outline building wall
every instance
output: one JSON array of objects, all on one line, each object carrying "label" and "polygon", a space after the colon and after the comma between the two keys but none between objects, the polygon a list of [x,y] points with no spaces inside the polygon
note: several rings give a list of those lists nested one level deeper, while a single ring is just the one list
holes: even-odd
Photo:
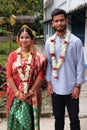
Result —
[{"label": "building wall", "polygon": [[68,6],[67,11],[73,10],[78,7],[78,6],[83,5],[86,3],[87,3],[87,0],[67,0],[67,4]]},{"label": "building wall", "polygon": [[86,69],[87,67],[87,10],[86,10],[85,23],[85,41],[84,52],[85,64]]},{"label": "building wall", "polygon": [[[51,2],[47,7],[45,6],[44,9],[44,21],[46,21],[50,19],[51,19],[51,13],[54,8],[58,7],[62,9],[65,9],[67,13],[68,12],[69,12],[85,4],[87,4],[87,0],[51,0]],[[50,1],[48,0],[43,0],[44,5],[47,5],[46,4],[46,2]]]},{"label": "building wall", "polygon": [[7,36],[0,36],[0,43],[7,42],[11,42],[11,35]]}]

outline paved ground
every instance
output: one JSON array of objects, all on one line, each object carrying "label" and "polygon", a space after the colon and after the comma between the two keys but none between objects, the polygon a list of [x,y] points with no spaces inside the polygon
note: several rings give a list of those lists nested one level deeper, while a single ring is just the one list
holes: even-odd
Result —
[{"label": "paved ground", "polygon": [[[41,129],[39,130],[54,130],[54,118],[52,117],[50,118],[41,118]],[[81,121],[81,130],[87,130],[87,118],[82,118],[80,119]],[[65,125],[65,129],[63,130],[70,130],[69,123],[69,121],[67,117],[66,116],[65,123],[66,121]]]},{"label": "paved ground", "polygon": [[[87,130],[87,82],[85,82],[82,86],[82,88],[80,98],[80,118],[81,126],[81,130]],[[42,117],[44,118],[41,117],[40,123],[40,127],[41,129],[39,130],[54,130],[54,118],[52,115],[51,117],[47,118],[49,117]],[[6,119],[2,119],[0,125],[0,130],[7,130],[7,124]],[[65,130],[69,130],[70,129],[69,126],[69,120],[66,112],[65,123]],[[42,45],[36,46],[38,45],[34,46],[40,51],[44,53],[44,50],[43,45],[41,46]],[[85,76],[87,77],[87,69],[85,72]]]},{"label": "paved ground", "polygon": [[[41,118],[40,123],[40,130],[54,130],[54,118],[52,117],[48,118],[44,117],[46,118]],[[81,126],[81,130],[87,130],[87,118],[85,117],[81,118],[80,117]],[[4,118],[0,124],[0,130],[7,130],[7,123],[5,119]],[[65,130],[70,130],[69,125],[69,120],[67,116],[65,119]]]}]

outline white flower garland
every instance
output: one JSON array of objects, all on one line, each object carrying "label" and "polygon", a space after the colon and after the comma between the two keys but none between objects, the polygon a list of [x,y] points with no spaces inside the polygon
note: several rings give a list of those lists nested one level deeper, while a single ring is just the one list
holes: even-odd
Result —
[{"label": "white flower garland", "polygon": [[55,51],[55,40],[57,36],[57,32],[52,36],[50,44],[50,48],[52,63],[53,73],[53,77],[56,78],[58,78],[58,70],[62,65],[65,58],[65,54],[67,49],[70,36],[70,32],[68,29],[67,32],[66,31],[64,42],[61,48],[61,53],[58,61],[56,60]]},{"label": "white flower garland", "polygon": [[18,69],[17,70],[20,78],[22,82],[22,84],[24,87],[24,93],[27,93],[28,89],[28,80],[30,72],[30,68],[32,57],[32,55],[29,51],[28,56],[28,64],[26,65],[25,74],[23,74],[22,65],[21,53],[18,53],[17,56],[17,64],[16,64]]}]

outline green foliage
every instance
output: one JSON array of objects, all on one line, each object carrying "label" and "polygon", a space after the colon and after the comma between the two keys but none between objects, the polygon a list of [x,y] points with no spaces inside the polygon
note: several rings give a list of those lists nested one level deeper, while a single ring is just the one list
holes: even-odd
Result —
[{"label": "green foliage", "polygon": [[10,51],[10,43],[6,42],[2,43],[0,43],[0,54],[7,54],[7,56],[10,52],[11,51],[17,48],[18,47],[17,43],[13,42],[11,44],[12,48],[11,46],[12,49]]},{"label": "green foliage", "polygon": [[[6,74],[5,67],[3,67],[0,63],[0,86],[6,81],[6,75],[5,77]],[[0,88],[0,89],[1,89],[2,88]]]},{"label": "green foliage", "polygon": [[38,39],[43,39],[44,37],[44,35],[40,35],[35,37]]},{"label": "green foliage", "polygon": [[0,28],[0,36],[1,36],[5,35],[3,36],[11,34],[11,32],[6,30],[1,27]]},{"label": "green foliage", "polygon": [[34,26],[33,27],[31,26],[33,29],[34,30],[39,34],[37,35],[43,34],[43,27],[41,23],[39,22],[43,20],[43,0],[0,0],[0,17],[2,17],[4,21],[3,25],[6,25],[8,29],[11,24],[10,23],[10,16],[13,15],[17,16],[20,15],[25,15],[34,16],[35,20]]},{"label": "green foliage", "polygon": [[18,46],[14,41],[12,44],[11,42],[12,50],[10,50],[10,43],[0,43],[0,64],[4,66],[5,66],[8,55],[10,52],[11,51],[12,51],[16,49]]},{"label": "green foliage", "polygon": [[42,16],[38,16],[35,18],[35,22],[33,23],[33,27],[34,29],[37,33],[39,35],[43,34],[43,25],[41,21],[42,21]]},{"label": "green foliage", "polygon": [[25,15],[31,15],[32,16],[37,14],[39,13],[37,12],[42,13],[43,7],[42,9],[43,1],[41,0],[0,0],[0,12],[1,16],[3,16],[7,18],[11,16],[12,14],[17,15],[22,15],[20,14]]},{"label": "green foliage", "polygon": [[5,66],[7,58],[7,55],[5,54],[1,55],[3,54],[0,54],[0,64],[4,66]]},{"label": "green foliage", "polygon": [[5,111],[6,110],[5,105],[6,107],[6,96],[4,92],[2,98],[0,98],[0,111]]}]

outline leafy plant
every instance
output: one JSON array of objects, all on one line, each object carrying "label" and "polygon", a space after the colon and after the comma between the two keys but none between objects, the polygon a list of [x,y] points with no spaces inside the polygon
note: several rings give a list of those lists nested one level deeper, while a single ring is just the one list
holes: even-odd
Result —
[{"label": "leafy plant", "polygon": [[6,100],[6,96],[5,92],[1,91],[0,92],[0,111],[5,111]]},{"label": "leafy plant", "polygon": [[2,85],[5,81],[6,83],[6,76],[5,67],[3,67],[0,63],[0,85]]},{"label": "leafy plant", "polygon": [[6,42],[8,43],[5,42],[4,43],[0,43],[0,64],[4,66],[4,68],[7,60],[7,58],[9,53],[14,50],[18,47],[17,43],[13,42],[12,44],[11,42],[11,51],[10,48],[10,43]]},{"label": "leafy plant", "polygon": [[6,30],[1,27],[0,28],[0,36],[4,36],[3,35],[5,36],[11,34],[11,32]]}]

